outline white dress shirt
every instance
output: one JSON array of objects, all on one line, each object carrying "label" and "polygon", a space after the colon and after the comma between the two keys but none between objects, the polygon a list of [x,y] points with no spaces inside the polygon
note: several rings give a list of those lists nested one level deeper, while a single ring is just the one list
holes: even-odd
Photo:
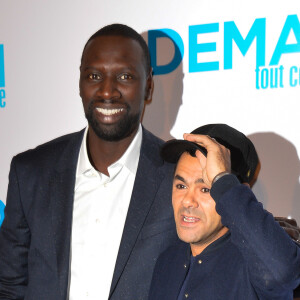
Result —
[{"label": "white dress shirt", "polygon": [[140,124],[137,134],[127,150],[120,159],[108,167],[109,177],[97,171],[91,164],[88,157],[86,144],[88,128],[85,131],[77,165],[73,214],[71,249],[71,271],[69,297],[70,300],[107,300],[109,295],[110,288],[123,230],[130,201],[138,164],[142,139],[142,129]]}]

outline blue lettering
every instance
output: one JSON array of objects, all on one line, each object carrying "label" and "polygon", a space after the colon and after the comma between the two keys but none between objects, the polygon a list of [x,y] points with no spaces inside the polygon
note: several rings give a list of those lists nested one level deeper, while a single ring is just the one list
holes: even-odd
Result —
[{"label": "blue lettering", "polygon": [[271,68],[270,73],[270,87],[273,88],[277,88],[278,86],[278,68]]},{"label": "blue lettering", "polygon": [[269,84],[269,72],[267,68],[263,68],[265,69],[262,69],[261,74],[261,87],[264,89],[268,88]]},{"label": "blue lettering", "polygon": [[4,108],[6,106],[6,102],[2,100],[5,99],[5,91],[6,90],[2,89],[0,91],[0,108]]},{"label": "blue lettering", "polygon": [[[282,54],[289,53],[293,53],[300,52],[300,23],[298,18],[297,15],[289,15],[287,18],[281,33],[273,54],[270,63],[270,65],[278,65]],[[286,44],[286,42],[289,36],[291,30],[293,30],[296,38],[297,42],[296,44]]]},{"label": "blue lettering", "polygon": [[258,67],[255,69],[256,75],[256,89],[260,89],[259,84],[259,75],[260,71]]},{"label": "blue lettering", "polygon": [[[297,71],[298,73],[298,68],[295,66],[294,66],[290,68],[290,86],[293,87],[297,86],[298,82],[298,79],[294,79],[294,73],[296,76]],[[298,74],[299,76],[299,80],[300,78],[300,73]]]},{"label": "blue lettering", "polygon": [[280,73],[280,87],[283,88],[284,87],[283,82],[283,72],[284,68],[282,65],[279,67]]},{"label": "blue lettering", "polygon": [[3,44],[0,44],[0,87],[5,87],[5,80],[4,63],[4,48]]},{"label": "blue lettering", "polygon": [[266,25],[266,21],[266,18],[256,19],[253,24],[245,40],[241,35],[234,21],[226,22],[224,24],[224,69],[232,69],[232,41],[234,40],[241,53],[245,56],[248,50],[255,38],[256,38],[256,65],[257,67],[261,66],[265,66],[265,45]]},{"label": "blue lettering", "polygon": [[270,87],[273,88],[279,88],[277,87],[283,88],[283,72],[284,68],[285,67],[281,66],[280,67],[267,69],[268,68],[262,68],[261,73],[259,68],[256,68],[255,73],[256,71],[256,89],[260,89],[260,86],[262,89],[266,89]]},{"label": "blue lettering", "polygon": [[210,23],[212,24],[194,25],[189,27],[189,72],[199,72],[219,70],[219,61],[211,62],[206,62],[198,63],[198,53],[211,52],[216,51],[216,42],[210,43],[202,43],[198,44],[197,40],[198,34],[210,33],[215,32],[219,32],[219,23]]},{"label": "blue lettering", "polygon": [[[182,60],[184,53],[184,45],[182,40],[179,34],[175,31],[171,29],[161,29],[157,30],[148,30],[148,45],[151,58],[151,62],[154,74],[157,75],[167,74],[173,71],[178,67]],[[157,38],[168,38],[173,42],[175,50],[174,56],[169,64],[157,66]]]},{"label": "blue lettering", "polygon": [[0,228],[4,219],[4,210],[5,206],[3,202],[0,200]]}]

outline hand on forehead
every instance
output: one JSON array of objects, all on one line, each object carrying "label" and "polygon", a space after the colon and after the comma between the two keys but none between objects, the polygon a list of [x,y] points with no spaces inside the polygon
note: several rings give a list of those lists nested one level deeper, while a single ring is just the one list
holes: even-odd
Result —
[{"label": "hand on forehead", "polygon": [[200,163],[202,170],[204,182],[211,187],[213,179],[220,173],[226,172],[230,173],[231,171],[230,151],[224,146],[220,144],[214,139],[206,135],[188,134],[184,134],[184,139],[198,144],[203,147],[207,150],[207,158],[198,150],[196,152],[196,156]]}]

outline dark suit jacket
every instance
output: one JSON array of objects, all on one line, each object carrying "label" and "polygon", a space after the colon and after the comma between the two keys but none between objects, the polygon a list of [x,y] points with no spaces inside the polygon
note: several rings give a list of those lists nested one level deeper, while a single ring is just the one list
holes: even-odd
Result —
[{"label": "dark suit jacket", "polygon": [[[78,155],[83,135],[82,131],[77,133],[64,136],[14,157],[11,164],[5,218],[0,231],[0,299],[55,300],[67,300],[70,269],[70,242],[74,193],[75,177]],[[162,141],[143,128],[143,140],[137,173],[113,277],[109,299],[116,300],[137,300],[147,299],[153,269],[158,255],[177,239],[171,204],[171,186],[173,166],[163,162],[159,155],[159,149]]]}]

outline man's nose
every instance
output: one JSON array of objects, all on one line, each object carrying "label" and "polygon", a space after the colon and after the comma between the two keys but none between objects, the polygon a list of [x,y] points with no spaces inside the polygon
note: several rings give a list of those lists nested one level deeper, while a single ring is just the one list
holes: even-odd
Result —
[{"label": "man's nose", "polygon": [[106,99],[118,99],[121,95],[120,90],[119,92],[117,81],[116,79],[107,77],[108,78],[104,78],[101,82],[98,90],[98,94],[101,98]]},{"label": "man's nose", "polygon": [[190,207],[191,207],[195,208],[199,206],[195,192],[196,191],[190,190],[184,195],[184,198],[182,200],[182,205],[187,208]]}]

